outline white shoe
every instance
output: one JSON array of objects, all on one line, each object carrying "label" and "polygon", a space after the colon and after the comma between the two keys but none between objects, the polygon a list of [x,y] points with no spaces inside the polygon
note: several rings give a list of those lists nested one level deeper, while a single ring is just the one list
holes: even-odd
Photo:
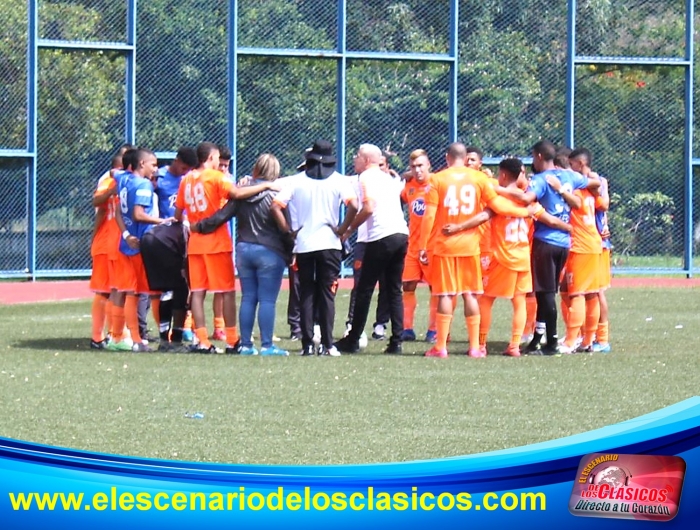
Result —
[{"label": "white shoe", "polygon": [[321,340],[321,332],[320,327],[317,323],[316,325],[314,325],[313,343],[317,346],[320,344]]},{"label": "white shoe", "polygon": [[360,348],[365,349],[368,345],[368,338],[367,333],[363,332],[359,339],[359,344]]},{"label": "white shoe", "polygon": [[374,327],[372,335],[372,338],[376,340],[381,340],[385,339],[386,333],[385,326],[381,324],[378,324],[374,326]]},{"label": "white shoe", "polygon": [[337,349],[335,346],[330,347],[332,348],[324,349],[324,354],[327,355],[334,357],[338,357],[342,355],[341,354]]}]

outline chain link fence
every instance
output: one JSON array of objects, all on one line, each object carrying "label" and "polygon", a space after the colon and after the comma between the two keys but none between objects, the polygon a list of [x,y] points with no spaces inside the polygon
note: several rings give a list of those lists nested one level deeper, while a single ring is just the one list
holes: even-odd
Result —
[{"label": "chain link fence", "polygon": [[[247,175],[260,152],[273,152],[280,160],[284,174],[294,174],[306,148],[318,137],[335,142],[349,174],[352,170],[352,155],[360,143],[372,142],[389,152],[394,169],[405,171],[411,150],[426,148],[436,170],[444,164],[444,151],[455,129],[458,139],[481,148],[492,164],[503,156],[529,157],[531,146],[542,137],[563,145],[567,140],[567,74],[568,54],[567,15],[572,5],[576,16],[573,109],[575,147],[588,147],[594,154],[593,168],[609,178],[613,199],[611,222],[617,267],[682,270],[688,223],[699,217],[700,183],[696,179],[691,212],[685,212],[685,67],[686,4],[684,0],[627,0],[616,2],[549,0],[345,0],[237,0],[236,50],[231,50],[230,0],[139,2],[135,15],[129,12],[127,0],[38,0],[36,151],[27,142],[32,133],[27,88],[34,89],[27,51],[34,39],[26,24],[32,3],[21,0],[0,0],[7,36],[0,39],[0,103],[0,181],[5,192],[0,199],[0,243],[9,250],[0,257],[0,276],[24,271],[30,264],[29,216],[36,214],[35,270],[51,275],[88,271],[92,210],[89,199],[98,178],[108,167],[110,155],[130,133],[128,105],[136,107],[132,141],[159,152],[172,153],[182,145],[194,145],[205,139],[235,147],[235,175]],[[136,27],[135,67],[136,97],[132,103],[126,81],[130,48],[126,47],[130,15]],[[457,60],[452,59],[451,33],[458,29]],[[36,172],[36,201],[28,203],[34,168]],[[452,64],[457,67],[456,93],[451,92]],[[700,92],[696,89],[693,110],[700,116]],[[235,113],[229,102],[230,87],[236,87]],[[700,152],[700,135],[694,135],[695,156]],[[695,64],[696,87],[700,86],[700,65]],[[455,29],[450,20],[456,9],[459,15]],[[700,247],[700,226],[692,231]],[[344,123],[343,138],[338,136],[338,123]]]}]

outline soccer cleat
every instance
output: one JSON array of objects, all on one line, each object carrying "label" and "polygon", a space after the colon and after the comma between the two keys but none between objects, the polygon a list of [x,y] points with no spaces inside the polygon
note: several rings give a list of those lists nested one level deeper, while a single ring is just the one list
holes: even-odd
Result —
[{"label": "soccer cleat", "polygon": [[602,353],[606,354],[611,352],[611,345],[608,343],[593,343],[592,350],[595,353]]},{"label": "soccer cleat", "polygon": [[309,345],[303,348],[300,354],[302,356],[315,356],[316,350],[314,343]]},{"label": "soccer cleat", "polygon": [[188,342],[193,342],[194,338],[194,334],[192,330],[190,329],[184,329],[183,332],[183,341]]},{"label": "soccer cleat", "polygon": [[117,342],[111,342],[107,345],[106,349],[110,351],[132,351],[133,343],[131,344],[124,340]]},{"label": "soccer cleat", "polygon": [[289,351],[279,348],[275,345],[268,348],[262,348],[260,351],[260,355],[265,356],[289,356]]},{"label": "soccer cleat", "polygon": [[482,348],[480,347],[478,348],[470,348],[467,353],[467,356],[473,358],[481,358],[486,357],[487,354],[484,346],[482,350]]},{"label": "soccer cleat", "polygon": [[169,353],[173,351],[173,345],[169,342],[165,341],[161,341],[158,346],[157,351],[163,353]]},{"label": "soccer cleat", "polygon": [[139,342],[141,343],[135,343],[132,347],[132,351],[136,353],[146,353],[154,351],[150,349],[147,343],[143,342]]},{"label": "soccer cleat", "polygon": [[514,345],[510,344],[503,353],[504,356],[515,357],[520,357],[521,355],[520,350],[518,345]]},{"label": "soccer cleat", "polygon": [[385,354],[402,354],[402,343],[391,340],[388,345],[386,349],[384,351]]},{"label": "soccer cleat", "polygon": [[109,343],[108,339],[104,339],[101,341],[95,341],[91,339],[90,343],[90,347],[91,349],[102,350],[107,349],[107,347]]},{"label": "soccer cleat", "polygon": [[334,343],[334,347],[338,350],[343,353],[357,353],[360,349],[359,342],[353,341],[348,337],[345,337]]},{"label": "soccer cleat", "polygon": [[583,345],[576,346],[575,353],[593,353],[593,346],[594,345],[590,344],[585,346]]},{"label": "soccer cleat", "polygon": [[446,349],[439,349],[435,347],[430,348],[425,354],[425,357],[429,357],[446,358],[448,357],[448,353]]},{"label": "soccer cleat", "polygon": [[432,344],[435,344],[437,340],[437,331],[435,330],[428,330],[426,333],[425,338],[425,342]]},{"label": "soccer cleat", "polygon": [[315,324],[313,330],[313,336],[312,340],[315,345],[319,345],[321,341],[321,332],[319,324]]},{"label": "soccer cleat", "polygon": [[211,338],[213,340],[221,341],[225,341],[226,339],[226,334],[225,330],[221,329],[215,329]]},{"label": "soccer cleat", "polygon": [[535,334],[530,341],[522,351],[526,354],[537,354],[541,349],[541,339],[542,337]]},{"label": "soccer cleat", "polygon": [[321,346],[319,349],[319,353],[317,353],[321,356],[326,356],[337,357],[341,356],[341,355],[340,351],[334,346],[329,347],[331,348],[326,348],[325,346]]},{"label": "soccer cleat", "polygon": [[375,340],[384,340],[386,336],[386,330],[384,325],[382,324],[376,324],[374,327],[372,334],[372,338]]},{"label": "soccer cleat", "polygon": [[480,350],[481,357],[486,357],[488,353],[488,351],[486,345],[487,344],[483,344],[479,345],[479,352]]},{"label": "soccer cleat", "polygon": [[170,344],[170,348],[169,353],[188,353],[190,352],[189,347],[184,344],[181,342],[173,342],[171,343]]},{"label": "soccer cleat", "polygon": [[228,344],[226,345],[225,352],[227,354],[240,354],[242,348],[241,344],[241,340],[240,339],[232,346]]},{"label": "soccer cleat", "polygon": [[211,345],[208,347],[201,345],[194,345],[190,347],[190,353],[207,354],[217,354],[222,353],[222,350],[213,345]]},{"label": "soccer cleat", "polygon": [[402,341],[408,341],[408,342],[417,340],[416,339],[416,335],[413,329],[404,329],[401,336]]},{"label": "soccer cleat", "polygon": [[571,355],[577,353],[577,347],[575,346],[569,346],[565,343],[558,345],[557,349],[557,353],[560,354],[567,355]]},{"label": "soccer cleat", "polygon": [[253,346],[248,347],[246,346],[241,346],[238,352],[240,355],[251,356],[258,355],[258,350]]}]

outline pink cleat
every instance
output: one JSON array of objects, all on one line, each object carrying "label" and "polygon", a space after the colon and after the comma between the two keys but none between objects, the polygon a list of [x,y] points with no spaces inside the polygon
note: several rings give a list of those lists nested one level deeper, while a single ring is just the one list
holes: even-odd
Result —
[{"label": "pink cleat", "polygon": [[426,358],[427,357],[431,357],[446,358],[448,357],[448,353],[446,349],[439,349],[435,347],[433,347],[425,353]]},{"label": "pink cleat", "polygon": [[468,356],[472,358],[481,358],[486,357],[487,353],[485,347],[483,349],[481,347],[477,348],[470,348],[468,352],[467,351],[467,356]]},{"label": "pink cleat", "polygon": [[520,357],[521,355],[520,350],[518,345],[514,345],[510,344],[503,353],[504,356],[516,357]]},{"label": "pink cleat", "polygon": [[211,338],[213,340],[221,341],[225,341],[226,339],[226,334],[225,330],[221,329],[215,329],[215,330]]}]

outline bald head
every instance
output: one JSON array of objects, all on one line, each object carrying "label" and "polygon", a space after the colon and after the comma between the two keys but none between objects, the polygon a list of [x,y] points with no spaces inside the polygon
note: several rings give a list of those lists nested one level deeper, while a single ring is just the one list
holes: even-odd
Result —
[{"label": "bald head", "polygon": [[359,148],[354,160],[355,172],[359,174],[361,173],[371,166],[378,166],[383,155],[381,149],[375,145],[371,144],[362,144]]},{"label": "bald head", "polygon": [[448,166],[459,165],[465,165],[465,161],[467,157],[467,149],[464,144],[459,142],[455,142],[450,144],[447,150],[446,159]]}]

